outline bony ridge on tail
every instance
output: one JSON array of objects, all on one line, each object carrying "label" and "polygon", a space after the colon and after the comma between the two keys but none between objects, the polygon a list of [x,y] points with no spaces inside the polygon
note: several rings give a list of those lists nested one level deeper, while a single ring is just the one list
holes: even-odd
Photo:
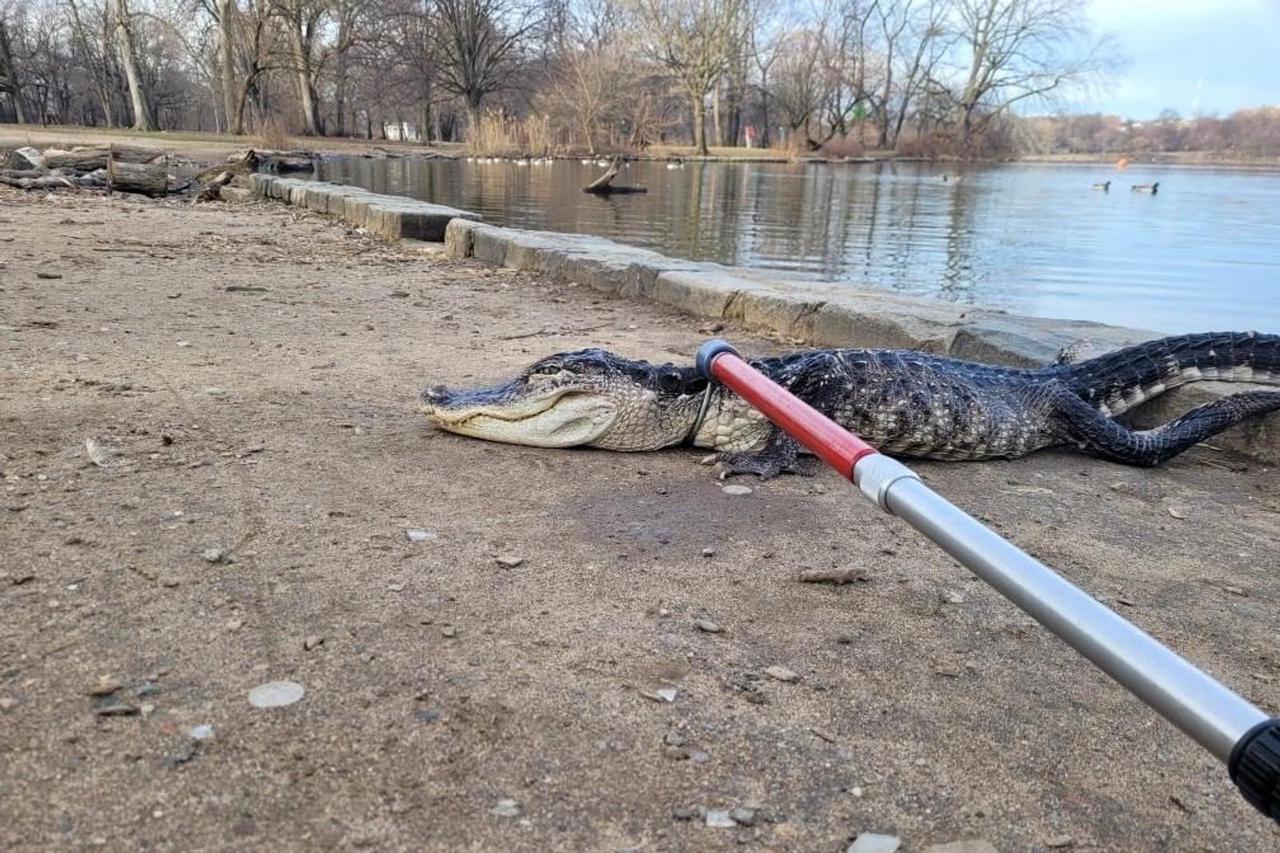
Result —
[{"label": "bony ridge on tail", "polygon": [[[1045,447],[1067,445],[1116,462],[1144,466],[1156,465],[1250,416],[1280,409],[1280,391],[1254,390],[1223,397],[1150,430],[1131,430],[1112,418],[1171,388],[1201,379],[1280,385],[1280,336],[1245,331],[1174,336],[1138,344],[1083,361],[1032,368],[1003,367],[910,351],[853,349],[812,350],[751,361],[754,366],[829,417],[892,456],[954,460],[1014,458]],[[693,366],[658,365],[627,359],[600,348],[548,355],[505,383],[477,389],[429,388],[421,393],[420,410],[440,429],[485,439],[541,447],[589,446],[622,451],[646,451],[684,444],[716,450],[726,471],[769,477],[795,468],[799,447],[736,394],[702,379]]]}]

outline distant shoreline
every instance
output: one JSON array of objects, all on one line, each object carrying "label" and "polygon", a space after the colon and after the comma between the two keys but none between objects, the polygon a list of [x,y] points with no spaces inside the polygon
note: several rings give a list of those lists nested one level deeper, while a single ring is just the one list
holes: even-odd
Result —
[{"label": "distant shoreline", "polygon": [[[967,160],[951,157],[934,158],[900,155],[894,151],[871,151],[856,157],[830,157],[815,153],[792,154],[778,149],[712,148],[709,156],[694,156],[691,146],[655,146],[637,154],[588,154],[556,155],[553,160],[609,159],[616,155],[631,161],[668,161],[746,163],[813,163],[857,166],[886,162],[940,164],[958,168],[999,164],[1022,164],[1113,165],[1123,157],[1130,166],[1183,166],[1280,172],[1280,158],[1237,158],[1213,152],[1181,152],[1134,154],[1106,153],[1031,154],[1018,156]],[[148,144],[179,153],[208,165],[220,162],[233,152],[252,147],[266,147],[257,137],[181,131],[145,133],[125,129],[70,126],[43,127],[30,125],[0,124],[0,150],[32,145],[41,149],[56,144],[83,145],[118,143]],[[436,143],[429,145],[392,141],[329,137],[292,137],[291,146],[323,156],[408,157],[430,154],[459,160],[471,156],[463,143]]]}]

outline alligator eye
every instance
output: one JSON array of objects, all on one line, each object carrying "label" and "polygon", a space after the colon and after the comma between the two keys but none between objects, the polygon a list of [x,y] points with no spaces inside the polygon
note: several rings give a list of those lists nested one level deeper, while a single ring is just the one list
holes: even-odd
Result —
[{"label": "alligator eye", "polygon": [[563,367],[557,364],[545,364],[537,367],[530,371],[530,376],[551,376],[559,374],[563,371]]},{"label": "alligator eye", "polygon": [[661,390],[673,393],[677,393],[683,390],[683,383],[680,374],[675,372],[662,373],[658,377],[658,385]]}]

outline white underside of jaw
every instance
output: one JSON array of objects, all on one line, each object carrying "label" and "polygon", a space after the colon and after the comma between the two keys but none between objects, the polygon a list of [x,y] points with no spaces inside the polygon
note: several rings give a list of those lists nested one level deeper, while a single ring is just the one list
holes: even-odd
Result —
[{"label": "white underside of jaw", "polygon": [[500,415],[483,410],[470,413],[458,419],[445,420],[428,415],[440,429],[487,440],[530,446],[561,448],[588,444],[606,432],[616,418],[617,410],[610,402],[594,395],[565,394],[543,402],[542,408],[529,407],[521,411],[502,410]]}]

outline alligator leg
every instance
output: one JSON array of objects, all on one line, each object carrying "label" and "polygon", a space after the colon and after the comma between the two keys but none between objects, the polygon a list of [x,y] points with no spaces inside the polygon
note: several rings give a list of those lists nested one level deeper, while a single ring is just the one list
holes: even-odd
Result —
[{"label": "alligator leg", "polygon": [[800,447],[797,442],[780,429],[773,428],[765,444],[760,450],[748,452],[722,453],[717,456],[717,469],[720,479],[739,474],[754,474],[763,480],[772,478],[782,473],[792,473],[803,474],[807,473],[798,458]]},{"label": "alligator leg", "polygon": [[1053,408],[1063,439],[1103,458],[1136,466],[1154,466],[1238,423],[1247,417],[1280,409],[1280,391],[1251,391],[1228,396],[1194,409],[1170,422],[1148,430],[1131,430],[1102,414],[1065,387],[1055,393]]}]

